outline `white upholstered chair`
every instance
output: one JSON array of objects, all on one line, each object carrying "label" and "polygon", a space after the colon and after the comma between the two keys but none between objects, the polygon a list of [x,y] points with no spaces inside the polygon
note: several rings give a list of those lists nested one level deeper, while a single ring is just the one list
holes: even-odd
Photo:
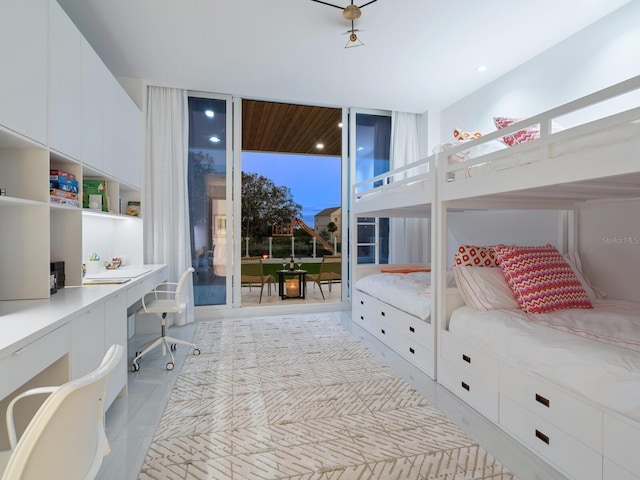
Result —
[{"label": "white upholstered chair", "polygon": [[[0,452],[0,473],[2,480],[90,480],[95,478],[105,455],[109,453],[109,447],[104,428],[104,408],[105,386],[110,373],[124,356],[124,347],[120,345],[112,345],[107,351],[99,367],[89,374],[60,386],[33,388],[18,395],[9,403],[7,411],[7,426],[11,450]],[[14,405],[26,397],[41,394],[49,394],[29,423],[21,436],[17,438],[14,420]]]},{"label": "white upholstered chair", "polygon": [[175,363],[175,358],[173,354],[177,344],[193,347],[193,355],[199,355],[200,351],[194,343],[171,337],[166,336],[166,316],[170,313],[180,314],[186,307],[185,289],[187,281],[193,272],[195,271],[193,267],[189,267],[181,276],[177,283],[171,282],[160,283],[153,291],[145,295],[142,299],[142,307],[137,313],[153,313],[159,316],[161,320],[161,336],[140,351],[137,351],[132,363],[132,371],[138,371],[140,368],[139,362],[142,357],[158,346],[162,346],[162,355],[165,356],[168,350],[172,360],[166,364],[167,370],[173,370]]}]

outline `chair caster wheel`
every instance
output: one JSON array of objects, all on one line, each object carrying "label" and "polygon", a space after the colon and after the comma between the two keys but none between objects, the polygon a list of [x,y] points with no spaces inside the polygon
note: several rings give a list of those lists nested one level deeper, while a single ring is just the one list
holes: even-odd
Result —
[{"label": "chair caster wheel", "polygon": [[173,370],[174,366],[174,363],[172,362],[168,362],[166,365],[166,369],[169,370]]},{"label": "chair caster wheel", "polygon": [[136,364],[132,364],[131,369],[132,372],[136,372],[140,370],[140,366]]},{"label": "chair caster wheel", "polygon": [[193,352],[193,355],[200,355],[201,351],[197,348],[195,348]]},{"label": "chair caster wheel", "polygon": [[173,343],[170,346],[170,350],[172,351],[176,351],[177,347],[177,344]]}]

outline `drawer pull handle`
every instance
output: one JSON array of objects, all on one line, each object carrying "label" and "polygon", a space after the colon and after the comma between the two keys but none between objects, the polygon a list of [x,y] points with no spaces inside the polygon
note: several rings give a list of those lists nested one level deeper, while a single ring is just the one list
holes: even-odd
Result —
[{"label": "drawer pull handle", "polygon": [[462,388],[463,388],[468,391],[470,391],[470,387],[467,383],[463,382],[461,382],[461,384]]},{"label": "drawer pull handle", "polygon": [[364,316],[361,315],[360,318],[363,322],[364,320]]},{"label": "drawer pull handle", "polygon": [[381,329],[381,332],[383,335],[386,334],[385,330],[383,329]]},{"label": "drawer pull handle", "polygon": [[381,314],[383,317],[386,315],[384,311],[382,311]]},{"label": "drawer pull handle", "polygon": [[548,408],[550,407],[550,401],[546,398],[536,393],[535,396],[536,401]]},{"label": "drawer pull handle", "polygon": [[535,432],[536,437],[548,445],[550,444],[550,440],[549,436],[548,436],[536,429]]},{"label": "drawer pull handle", "polygon": [[415,333],[415,328],[411,326],[410,325],[409,330],[410,332]]},{"label": "drawer pull handle", "polygon": [[364,303],[361,299],[360,302],[362,306]]},{"label": "drawer pull handle", "polygon": [[471,359],[470,356],[466,355],[467,354],[462,354],[462,357],[463,361],[464,361],[470,364],[471,363]]},{"label": "drawer pull handle", "polygon": [[411,354],[415,354],[415,352],[414,348],[410,347],[409,346],[409,350]]}]

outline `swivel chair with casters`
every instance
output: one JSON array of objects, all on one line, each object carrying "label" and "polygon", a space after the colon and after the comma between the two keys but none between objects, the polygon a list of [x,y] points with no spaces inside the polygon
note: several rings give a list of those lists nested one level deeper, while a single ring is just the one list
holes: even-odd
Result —
[{"label": "swivel chair with casters", "polygon": [[[104,406],[105,388],[109,375],[124,356],[124,346],[115,344],[108,349],[99,367],[89,374],[60,386],[33,388],[18,395],[9,402],[7,413],[7,427],[11,450],[0,452],[0,475],[3,480],[35,480],[39,479],[66,480],[91,480],[95,478],[100,468],[104,456],[110,452],[104,428]],[[14,407],[17,402],[27,397],[41,394],[50,394],[41,405],[18,440],[16,433],[14,417]]]},{"label": "swivel chair with casters", "polygon": [[139,362],[142,357],[159,345],[162,347],[162,355],[165,356],[168,350],[172,360],[166,364],[166,370],[172,370],[175,365],[175,358],[172,352],[176,350],[177,344],[189,346],[193,348],[193,355],[199,355],[200,351],[194,343],[171,337],[166,336],[166,316],[170,313],[180,314],[186,307],[186,301],[184,297],[185,291],[185,284],[191,274],[195,271],[193,267],[189,267],[181,276],[177,283],[171,282],[160,283],[153,291],[145,295],[142,299],[142,307],[137,313],[153,313],[158,315],[161,319],[161,336],[142,350],[137,351],[132,362],[131,370],[134,372],[139,371],[140,367]]}]

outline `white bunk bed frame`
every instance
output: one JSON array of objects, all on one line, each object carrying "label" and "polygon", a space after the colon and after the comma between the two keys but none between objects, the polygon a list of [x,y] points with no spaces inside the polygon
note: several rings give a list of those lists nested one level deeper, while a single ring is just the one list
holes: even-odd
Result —
[{"label": "white bunk bed frame", "polygon": [[[357,217],[400,218],[433,218],[432,209],[435,199],[435,188],[436,180],[434,158],[426,158],[366,180],[352,186],[351,204],[352,258],[356,258]],[[436,369],[435,360],[436,327],[435,320],[435,310],[432,302],[431,313],[427,322],[354,288],[352,294],[352,322],[361,327],[435,380]],[[390,269],[425,268],[428,264],[365,264],[359,265],[352,262],[352,286],[363,276],[379,273],[381,268]],[[432,249],[433,256],[433,229],[431,229]]]},{"label": "white bunk bed frame", "polygon": [[[591,200],[640,198],[640,75],[615,85],[414,163],[354,185],[351,197],[351,226],[355,241],[357,217],[431,217],[431,263],[434,292],[430,327],[423,337],[429,345],[419,354],[434,361],[422,369],[501,428],[569,477],[578,480],[640,480],[640,456],[636,451],[640,441],[640,423],[599,406],[534,373],[519,369],[449,334],[447,327],[451,312],[464,303],[456,288],[446,288],[447,211],[463,208],[554,209],[573,211],[582,202]],[[372,324],[370,331],[404,323],[390,321],[397,313],[381,316],[380,312],[389,307],[370,297],[362,304],[360,293],[353,291],[353,323]],[[473,158],[473,154],[491,142],[533,125],[539,125],[541,138]],[[626,103],[624,111],[599,116],[559,131],[552,127],[566,119],[584,117],[583,112],[608,102]],[[380,265],[353,266],[352,277],[354,281],[379,269]],[[406,339],[398,331],[399,342],[382,338],[394,351],[406,348]],[[577,251],[576,226],[569,224],[568,248]],[[472,158],[464,162],[448,164],[449,156],[469,152]],[[464,173],[474,169],[483,174],[468,177]]]},{"label": "white bunk bed frame", "polygon": [[[462,145],[438,154],[437,242],[439,254],[435,257],[439,281],[435,281],[437,322],[437,381],[567,476],[577,480],[640,480],[640,455],[636,452],[640,441],[640,422],[601,407],[532,372],[517,368],[448,332],[448,322],[452,311],[464,303],[456,288],[444,288],[444,276],[447,266],[447,211],[461,208],[536,209],[549,208],[573,211],[580,202],[611,198],[640,198],[640,106],[555,133],[549,128],[556,118],[633,91],[640,94],[639,76]],[[540,124],[541,138],[456,164],[448,165],[447,156],[502,137],[533,124]],[[473,165],[483,165],[487,173],[466,178],[459,173]],[[569,224],[569,249],[577,251],[576,225]],[[581,149],[582,143],[598,137],[605,141]],[[606,133],[616,129],[629,130],[632,135],[624,136]],[[492,171],[485,166],[500,162],[510,166]],[[571,150],[561,155],[555,155],[563,146],[572,143]]]}]

